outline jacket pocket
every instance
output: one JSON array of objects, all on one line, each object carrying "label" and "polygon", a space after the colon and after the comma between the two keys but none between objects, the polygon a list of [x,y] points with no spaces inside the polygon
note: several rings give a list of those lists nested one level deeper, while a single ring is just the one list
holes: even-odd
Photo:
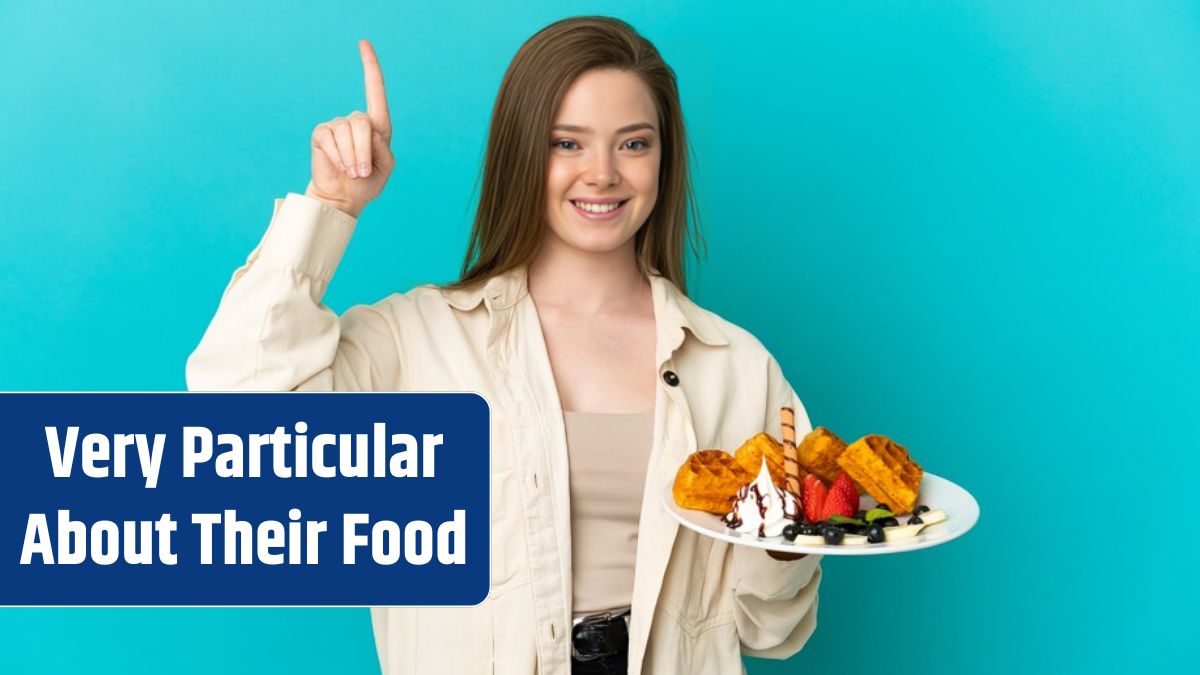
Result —
[{"label": "jacket pocket", "polygon": [[684,672],[690,675],[735,675],[745,673],[735,624],[731,619],[727,622],[710,622],[702,627],[693,621],[685,620],[662,607],[656,610],[651,637],[644,659],[642,674],[647,675],[676,675]]},{"label": "jacket pocket", "polygon": [[685,632],[698,634],[714,626],[733,622],[734,616],[728,554],[731,545],[698,534],[689,530],[681,529],[677,537],[660,595],[659,606],[674,616]]}]

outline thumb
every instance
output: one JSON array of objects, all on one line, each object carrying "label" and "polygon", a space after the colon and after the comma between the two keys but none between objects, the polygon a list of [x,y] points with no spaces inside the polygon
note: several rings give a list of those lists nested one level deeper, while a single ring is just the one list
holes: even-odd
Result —
[{"label": "thumb", "polygon": [[390,172],[394,167],[395,163],[394,157],[387,142],[385,142],[379,132],[372,132],[372,155],[373,163],[382,171],[386,174]]}]

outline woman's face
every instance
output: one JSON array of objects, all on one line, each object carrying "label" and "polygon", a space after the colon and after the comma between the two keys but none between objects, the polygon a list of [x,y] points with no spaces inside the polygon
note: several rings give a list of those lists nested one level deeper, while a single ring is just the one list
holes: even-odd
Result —
[{"label": "woman's face", "polygon": [[589,71],[579,76],[566,92],[551,129],[547,187],[547,235],[574,249],[604,254],[632,244],[633,237],[649,216],[657,199],[661,148],[656,107],[649,89],[637,75],[621,70],[604,69]]}]

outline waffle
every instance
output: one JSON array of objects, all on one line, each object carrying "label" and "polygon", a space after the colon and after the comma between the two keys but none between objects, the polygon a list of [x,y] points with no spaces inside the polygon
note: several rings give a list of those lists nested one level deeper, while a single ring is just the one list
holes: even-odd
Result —
[{"label": "waffle", "polygon": [[784,461],[784,447],[768,433],[759,433],[746,441],[737,451],[734,456],[735,461],[750,477],[746,482],[753,481],[761,469],[761,463],[764,456],[766,457],[769,471],[773,482],[778,486],[785,485],[786,472]]},{"label": "waffle", "polygon": [[847,447],[846,443],[835,434],[826,428],[818,426],[808,433],[801,442],[798,448],[798,458],[802,469],[814,474],[827,483],[832,483],[841,471],[838,462],[838,458]]},{"label": "waffle", "polygon": [[682,508],[700,510],[719,515],[729,512],[732,500],[741,486],[752,481],[755,474],[748,474],[731,454],[719,449],[698,451],[689,456],[678,471],[673,486],[673,494],[676,504]]},{"label": "waffle", "polygon": [[847,447],[837,459],[837,464],[871,496],[881,503],[886,504],[896,513],[906,513],[911,511],[919,496],[919,489],[923,476],[923,469],[913,461],[904,447],[882,435],[866,435]]}]

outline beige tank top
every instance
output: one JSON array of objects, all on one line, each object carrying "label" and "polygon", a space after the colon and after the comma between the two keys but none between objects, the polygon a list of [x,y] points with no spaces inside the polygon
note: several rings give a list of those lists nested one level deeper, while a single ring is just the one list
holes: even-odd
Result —
[{"label": "beige tank top", "polygon": [[572,537],[573,612],[575,617],[625,607],[631,605],[639,519],[653,432],[653,412],[624,414],[563,412],[569,458],[569,477]]}]

